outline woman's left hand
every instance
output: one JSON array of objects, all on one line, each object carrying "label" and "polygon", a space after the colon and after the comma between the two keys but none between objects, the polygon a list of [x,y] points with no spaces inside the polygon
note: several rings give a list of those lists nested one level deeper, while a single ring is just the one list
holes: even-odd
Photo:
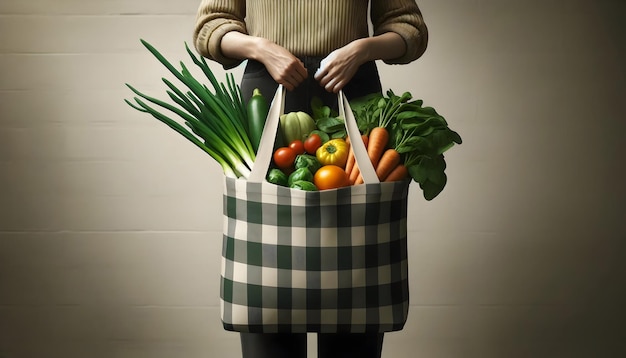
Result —
[{"label": "woman's left hand", "polygon": [[366,57],[363,52],[363,48],[357,40],[332,52],[321,61],[320,67],[313,77],[329,92],[337,93],[349,82],[356,73],[359,67],[365,62]]},{"label": "woman's left hand", "polygon": [[345,46],[338,49],[332,52],[325,58],[321,62],[319,70],[315,73],[314,77],[327,91],[337,93],[352,79],[361,65],[369,61],[394,59],[403,55],[406,50],[406,45],[403,38],[399,34],[392,32],[387,32],[380,35],[355,40]]}]

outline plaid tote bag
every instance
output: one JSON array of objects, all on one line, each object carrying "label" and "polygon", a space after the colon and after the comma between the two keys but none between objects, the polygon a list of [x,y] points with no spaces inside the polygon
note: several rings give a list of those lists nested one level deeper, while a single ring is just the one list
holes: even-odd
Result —
[{"label": "plaid tote bag", "polygon": [[402,330],[407,318],[409,302],[407,247],[407,200],[410,181],[380,183],[370,162],[348,103],[342,93],[338,95],[340,114],[344,116],[349,137],[353,139],[356,160],[366,184],[313,192],[278,186],[263,180],[270,164],[279,116],[283,111],[284,89],[280,86],[274,98],[266,123],[252,174],[247,180],[224,178],[224,229],[221,275],[221,319],[226,330],[265,333],[290,332],[314,332],[331,333],[384,332]]}]

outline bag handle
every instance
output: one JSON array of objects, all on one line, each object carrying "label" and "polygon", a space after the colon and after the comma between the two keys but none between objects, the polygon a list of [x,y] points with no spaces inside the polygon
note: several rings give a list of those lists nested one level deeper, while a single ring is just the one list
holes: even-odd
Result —
[{"label": "bag handle", "polygon": [[[279,85],[271,104],[262,134],[255,161],[251,173],[248,178],[249,182],[259,183],[263,182],[272,159],[274,143],[279,125],[280,116],[284,113],[284,106],[286,91],[282,85]],[[368,155],[355,119],[347,99],[342,91],[339,91],[338,98],[339,116],[344,118],[345,127],[350,141],[352,150],[354,151],[356,163],[359,167],[362,176],[366,184],[376,183],[380,182]]]},{"label": "bag handle", "polygon": [[367,150],[363,141],[353,112],[350,107],[349,102],[343,91],[338,92],[339,108],[339,115],[343,116],[351,147],[355,154],[355,159],[361,173],[364,183],[370,184],[375,183],[379,183],[380,181],[367,152]]}]

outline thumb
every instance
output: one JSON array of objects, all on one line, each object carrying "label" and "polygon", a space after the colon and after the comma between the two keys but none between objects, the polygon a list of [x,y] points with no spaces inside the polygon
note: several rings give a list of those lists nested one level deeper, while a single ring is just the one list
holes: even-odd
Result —
[{"label": "thumb", "polygon": [[336,50],[327,55],[324,59],[321,60],[319,68],[317,70],[314,75],[314,78],[318,80],[322,78],[327,72],[327,68],[326,68],[331,61],[336,57]]}]

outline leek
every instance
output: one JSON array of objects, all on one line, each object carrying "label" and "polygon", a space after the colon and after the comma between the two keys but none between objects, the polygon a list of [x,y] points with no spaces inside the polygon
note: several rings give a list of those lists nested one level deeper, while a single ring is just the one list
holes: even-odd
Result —
[{"label": "leek", "polygon": [[[227,177],[248,178],[255,159],[255,154],[248,134],[247,115],[239,86],[235,84],[232,73],[227,74],[227,84],[219,83],[203,57],[194,55],[185,43],[186,49],[194,64],[200,68],[210,83],[210,88],[195,78],[181,60],[181,70],[177,69],[154,47],[145,40],[140,41],[187,89],[181,90],[173,83],[165,78],[161,79],[169,89],[165,92],[173,104],[145,94],[128,84],[125,85],[136,95],[132,100],[124,100],[134,109],[151,115],[187,139],[212,157],[222,168]],[[158,107],[174,114],[178,121],[163,113]],[[180,122],[184,122],[184,127]]]}]

